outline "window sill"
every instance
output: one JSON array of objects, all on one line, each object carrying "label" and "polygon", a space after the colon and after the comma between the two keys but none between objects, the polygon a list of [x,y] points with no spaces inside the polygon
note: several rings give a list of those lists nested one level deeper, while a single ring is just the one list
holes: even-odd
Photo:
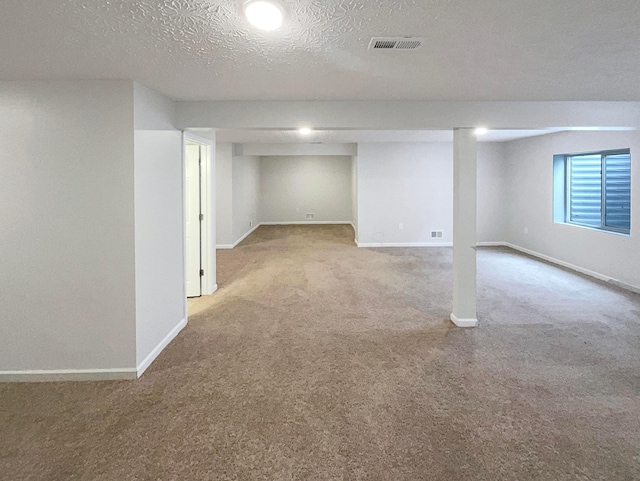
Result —
[{"label": "window sill", "polygon": [[620,232],[612,230],[603,229],[582,225],[573,223],[563,222],[554,221],[554,224],[557,224],[584,229],[597,232],[616,235],[624,237],[630,237],[631,233]]}]

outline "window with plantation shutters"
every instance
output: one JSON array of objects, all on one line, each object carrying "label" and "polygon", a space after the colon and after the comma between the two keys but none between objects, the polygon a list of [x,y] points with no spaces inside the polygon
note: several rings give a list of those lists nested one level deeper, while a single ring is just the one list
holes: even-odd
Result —
[{"label": "window with plantation shutters", "polygon": [[[631,162],[629,150],[622,150],[570,155],[554,155],[554,176],[555,182],[554,193],[554,216],[556,221],[627,234],[630,232],[631,190]],[[559,219],[558,211],[563,211],[563,218]],[[563,202],[563,208],[557,204]]]}]

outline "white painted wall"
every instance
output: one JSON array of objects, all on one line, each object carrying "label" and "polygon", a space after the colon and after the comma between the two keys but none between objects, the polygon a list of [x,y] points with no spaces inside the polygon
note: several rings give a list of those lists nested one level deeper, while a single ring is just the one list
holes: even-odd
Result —
[{"label": "white painted wall", "polygon": [[[432,245],[452,243],[453,213],[453,144],[448,142],[428,143],[362,143],[358,145],[357,167],[358,173],[357,198],[358,220],[358,243],[365,244]],[[504,209],[504,158],[501,145],[492,143],[478,143],[478,241],[500,241],[503,237]],[[436,240],[430,238],[430,230],[443,230],[443,238]],[[398,229],[401,222],[404,229]]]},{"label": "white painted wall", "polygon": [[277,157],[261,157],[260,200],[260,221],[271,223],[308,222],[305,218],[306,213],[315,213],[314,222],[351,222],[351,157],[345,156],[277,156]]},{"label": "white painted wall", "polygon": [[216,239],[216,245],[229,247],[234,243],[233,232],[233,216],[232,212],[233,204],[233,178],[232,174],[233,170],[233,145],[230,143],[217,143],[215,148],[216,152],[216,221],[217,228]]},{"label": "white painted wall", "polygon": [[135,221],[135,273],[136,323],[136,365],[145,368],[159,353],[167,336],[173,337],[186,322],[185,313],[183,238],[183,204],[182,133],[173,127],[174,102],[141,85],[134,83],[134,155]]},{"label": "white painted wall", "polygon": [[502,242],[506,236],[504,231],[507,205],[506,192],[506,161],[504,153],[504,143],[490,143],[485,142],[477,144],[477,242]]},{"label": "white painted wall", "polygon": [[[640,237],[637,232],[640,227],[640,162],[638,158],[640,151],[640,138],[636,132],[568,132],[514,141],[505,144],[507,196],[507,220],[505,228],[505,240],[512,244],[591,271],[640,289]],[[631,236],[624,236],[570,225],[554,223],[552,202],[553,182],[553,154],[559,154],[597,151],[630,147],[632,163],[632,183]],[[528,235],[524,234],[524,227],[528,227]]]},{"label": "white painted wall", "polygon": [[[453,152],[451,143],[360,143],[358,147],[358,244],[401,244],[406,245],[452,243],[452,195],[453,181],[452,158]],[[443,238],[433,242],[429,236],[431,230],[443,230]],[[398,229],[401,222],[403,229]]]},{"label": "white painted wall", "polygon": [[357,243],[358,233],[358,181],[357,156],[355,155],[351,157],[351,220],[354,230],[354,238]]},{"label": "white painted wall", "polygon": [[253,156],[234,156],[232,162],[232,189],[233,243],[241,239],[252,229],[256,226],[259,221],[259,203],[260,173],[260,158]]},{"label": "white painted wall", "polygon": [[341,143],[337,144],[325,143],[246,143],[242,144],[236,144],[237,155],[266,156],[350,156],[355,155],[357,148],[357,144],[353,143]]},{"label": "white painted wall", "polygon": [[36,81],[32,82],[0,82],[0,246],[0,371],[22,372],[33,370],[113,370],[112,375],[134,376],[136,366],[134,248],[134,171],[133,84],[129,81]]},{"label": "white painted wall", "polygon": [[640,127],[640,102],[536,101],[423,101],[372,100],[362,101],[177,101],[177,120],[179,128],[208,127],[228,129],[297,129],[302,120],[313,126],[330,126],[334,129],[367,130],[371,129],[408,130],[454,129],[464,126],[487,125],[494,129],[544,129],[552,127]]}]

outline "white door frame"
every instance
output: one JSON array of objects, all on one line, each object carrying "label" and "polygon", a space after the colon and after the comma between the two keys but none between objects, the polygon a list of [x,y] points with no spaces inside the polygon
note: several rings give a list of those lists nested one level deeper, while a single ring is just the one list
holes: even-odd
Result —
[{"label": "white door frame", "polygon": [[211,260],[215,258],[215,239],[210,239],[211,226],[215,224],[215,209],[211,208],[214,193],[211,175],[214,171],[214,145],[212,140],[200,137],[189,131],[183,131],[183,149],[182,169],[183,193],[182,197],[183,207],[183,260],[185,268],[183,285],[185,305],[185,316],[187,311],[186,302],[186,184],[186,143],[196,143],[207,148],[206,158],[201,163],[200,193],[201,197],[201,211],[203,218],[201,225],[201,264],[204,271],[201,281],[201,295],[210,295],[217,289],[215,272],[211,272]]},{"label": "white door frame", "polygon": [[185,166],[186,170],[186,189],[185,193],[186,203],[185,219],[186,223],[186,275],[187,297],[198,297],[202,295],[203,289],[203,272],[204,266],[202,256],[203,239],[202,238],[203,224],[201,187],[202,181],[201,177],[202,163],[206,158],[206,148],[199,144],[187,141],[186,146]]}]

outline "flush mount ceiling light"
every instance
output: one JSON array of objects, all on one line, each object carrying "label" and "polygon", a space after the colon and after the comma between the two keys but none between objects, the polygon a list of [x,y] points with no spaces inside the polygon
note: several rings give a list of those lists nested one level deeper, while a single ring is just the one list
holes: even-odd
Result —
[{"label": "flush mount ceiling light", "polygon": [[299,134],[305,136],[310,134],[311,133],[311,129],[307,127],[303,127],[298,130]]},{"label": "flush mount ceiling light", "polygon": [[483,127],[480,127],[475,129],[475,135],[478,136],[486,134],[488,131],[488,129]]},{"label": "flush mount ceiling light", "polygon": [[268,31],[274,30],[280,27],[283,21],[283,9],[276,1],[256,0],[250,0],[244,4],[244,12],[249,22],[257,28]]}]

